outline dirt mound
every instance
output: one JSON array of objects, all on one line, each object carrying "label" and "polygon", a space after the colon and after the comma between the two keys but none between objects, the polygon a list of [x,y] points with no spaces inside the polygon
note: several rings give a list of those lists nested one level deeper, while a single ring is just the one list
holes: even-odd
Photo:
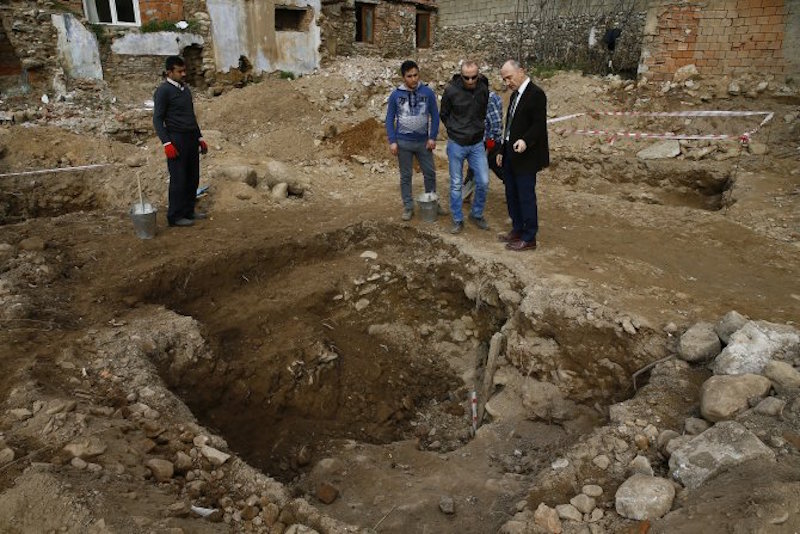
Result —
[{"label": "dirt mound", "polygon": [[370,118],[359,123],[353,127],[343,132],[336,137],[336,141],[341,141],[340,152],[344,157],[349,159],[353,156],[361,156],[371,160],[380,160],[387,159],[389,155],[386,137],[385,126],[373,118]]}]

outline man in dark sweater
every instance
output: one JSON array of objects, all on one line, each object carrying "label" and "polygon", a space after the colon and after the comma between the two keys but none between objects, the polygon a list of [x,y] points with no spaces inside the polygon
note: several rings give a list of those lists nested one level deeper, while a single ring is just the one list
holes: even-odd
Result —
[{"label": "man in dark sweater", "polygon": [[191,92],[185,84],[186,68],[184,60],[178,56],[169,56],[166,60],[164,82],[155,90],[153,123],[156,132],[164,146],[170,178],[169,187],[169,205],[167,213],[167,219],[170,226],[192,226],[195,219],[202,219],[206,217],[204,213],[195,211],[196,192],[199,184],[199,153],[207,154],[208,147],[202,136],[194,111]]},{"label": "man in dark sweater", "polygon": [[447,150],[450,179],[450,205],[453,222],[451,233],[458,234],[463,230],[462,195],[463,173],[463,164],[466,159],[475,173],[475,196],[469,218],[479,228],[486,230],[490,227],[483,216],[483,212],[488,190],[488,166],[483,141],[489,94],[488,80],[479,73],[478,65],[473,61],[463,61],[460,74],[454,76],[445,89],[441,104],[441,118],[447,130],[448,135]]}]

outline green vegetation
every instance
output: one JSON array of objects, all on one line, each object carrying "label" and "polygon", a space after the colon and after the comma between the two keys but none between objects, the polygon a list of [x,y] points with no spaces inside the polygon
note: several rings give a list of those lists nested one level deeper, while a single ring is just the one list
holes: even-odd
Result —
[{"label": "green vegetation", "polygon": [[176,27],[175,22],[158,20],[156,19],[141,25],[140,30],[143,33],[151,33],[167,31],[180,32],[196,32],[199,28],[197,21],[192,20],[186,21],[188,25],[187,29],[182,30]]},{"label": "green vegetation", "polygon": [[528,73],[535,78],[540,79],[547,79],[552,77],[560,71],[563,70],[568,70],[568,67],[564,65],[546,64],[537,64],[532,66],[528,69]]},{"label": "green vegetation", "polygon": [[95,36],[100,46],[110,43],[110,37],[106,31],[106,27],[101,24],[89,24],[88,28]]},{"label": "green vegetation", "polygon": [[280,71],[279,75],[281,79],[286,79],[293,80],[297,77],[296,76],[293,72],[287,71]]}]

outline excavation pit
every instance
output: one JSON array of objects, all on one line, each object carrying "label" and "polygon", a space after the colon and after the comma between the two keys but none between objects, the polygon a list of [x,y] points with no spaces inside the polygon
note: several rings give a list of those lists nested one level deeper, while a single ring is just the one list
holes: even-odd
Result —
[{"label": "excavation pit", "polygon": [[[170,357],[158,360],[162,377],[205,426],[222,436],[242,459],[315,502],[318,484],[332,480],[348,491],[348,503],[325,511],[344,521],[368,526],[380,519],[368,499],[429,499],[452,484],[441,477],[446,470],[465,492],[497,500],[496,506],[507,510],[526,495],[528,482],[571,444],[604,421],[604,406],[631,396],[630,374],[655,357],[642,348],[650,337],[644,333],[633,343],[616,324],[595,325],[568,313],[549,310],[534,319],[522,312],[509,294],[523,290],[505,266],[481,264],[429,234],[407,227],[363,224],[304,240],[246,250],[200,265],[179,266],[154,277],[143,298],[197,319],[208,343],[208,357],[180,369]],[[483,390],[491,337],[502,330],[508,341],[500,353],[502,370],[486,396]],[[474,388],[493,401],[477,434],[473,434],[469,398]],[[480,507],[462,516],[462,521],[484,528],[503,524],[501,515]],[[544,389],[552,393],[556,383],[565,397],[543,409],[525,395]],[[572,310],[586,310],[587,303],[578,297],[550,297]],[[408,517],[386,522],[386,532],[403,532]],[[403,494],[410,479],[427,488],[416,497]],[[373,480],[381,495],[371,495]],[[428,465],[447,459],[449,466]]]},{"label": "excavation pit", "polygon": [[55,217],[73,212],[96,210],[100,204],[98,196],[84,177],[74,174],[68,177],[65,175],[5,177],[0,192],[0,225],[18,223],[32,218]]}]

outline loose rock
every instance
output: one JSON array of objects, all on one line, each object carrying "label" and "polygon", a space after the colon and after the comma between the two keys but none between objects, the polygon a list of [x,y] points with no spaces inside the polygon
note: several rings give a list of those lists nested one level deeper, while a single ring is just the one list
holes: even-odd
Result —
[{"label": "loose rock", "polygon": [[146,460],[145,464],[151,471],[155,480],[162,482],[170,480],[173,476],[174,472],[174,467],[172,463],[166,460],[154,458]]},{"label": "loose rock", "polygon": [[756,458],[774,458],[775,453],[742,425],[733,421],[724,421],[717,424],[672,453],[669,464],[671,474],[686,487],[692,489],[699,487],[705,480],[719,472]]},{"label": "loose rock", "polygon": [[594,508],[596,503],[595,499],[582,493],[570,499],[570,504],[582,513],[586,514],[591,512]]},{"label": "loose rock", "polygon": [[203,445],[200,449],[201,454],[207,458],[214,466],[220,466],[224,464],[230,457],[230,455],[216,449],[207,445]]},{"label": "loose rock", "polygon": [[725,374],[731,375],[751,373],[758,374],[762,373],[767,363],[780,353],[797,349],[800,344],[800,333],[792,327],[761,321],[748,321],[745,325],[730,336],[729,344],[715,359],[712,365],[712,369],[716,375]]},{"label": "loose rock", "polygon": [[440,511],[446,514],[451,515],[455,513],[455,505],[454,501],[451,497],[447,496],[442,496],[439,502],[439,507]]},{"label": "loose rock", "polygon": [[705,382],[701,389],[701,412],[704,418],[713,422],[721,421],[733,418],[737,414],[749,408],[749,399],[753,397],[763,397],[767,395],[771,386],[770,380],[760,375],[746,374],[744,375],[722,376],[713,376]]},{"label": "loose rock", "polygon": [[546,532],[554,534],[560,534],[562,531],[562,526],[557,511],[543,503],[540,503],[534,514],[534,520],[535,524],[545,529]]},{"label": "loose rock", "polygon": [[800,388],[800,372],[791,365],[785,362],[773,360],[765,364],[764,375],[779,387],[786,388]]},{"label": "loose rock", "polygon": [[339,490],[331,484],[327,482],[321,482],[317,487],[316,492],[316,496],[319,500],[325,504],[331,504],[338,498],[339,494]]},{"label": "loose rock", "polygon": [[786,401],[773,397],[767,397],[760,402],[754,409],[755,412],[763,415],[774,416],[779,416],[781,415],[786,404]]},{"label": "loose rock", "polygon": [[629,519],[642,520],[648,520],[660,518],[670,510],[675,496],[675,489],[671,482],[665,479],[641,474],[635,474],[624,482],[618,489],[615,496],[615,508],[618,514]]},{"label": "loose rock", "polygon": [[722,342],[727,345],[730,339],[730,336],[744,326],[747,322],[747,318],[735,311],[730,311],[719,320],[714,327],[714,330]]},{"label": "loose rock", "polygon": [[582,522],[583,518],[582,514],[576,507],[571,504],[562,504],[555,507],[556,510],[560,519]]},{"label": "loose rock", "polygon": [[698,435],[708,429],[710,425],[706,420],[694,417],[690,417],[685,420],[684,425],[684,430],[686,434],[693,435]]},{"label": "loose rock", "polygon": [[721,343],[712,323],[701,322],[694,325],[683,334],[680,339],[678,349],[678,354],[681,359],[690,362],[697,362],[709,360],[713,358],[719,354],[721,349]]}]

